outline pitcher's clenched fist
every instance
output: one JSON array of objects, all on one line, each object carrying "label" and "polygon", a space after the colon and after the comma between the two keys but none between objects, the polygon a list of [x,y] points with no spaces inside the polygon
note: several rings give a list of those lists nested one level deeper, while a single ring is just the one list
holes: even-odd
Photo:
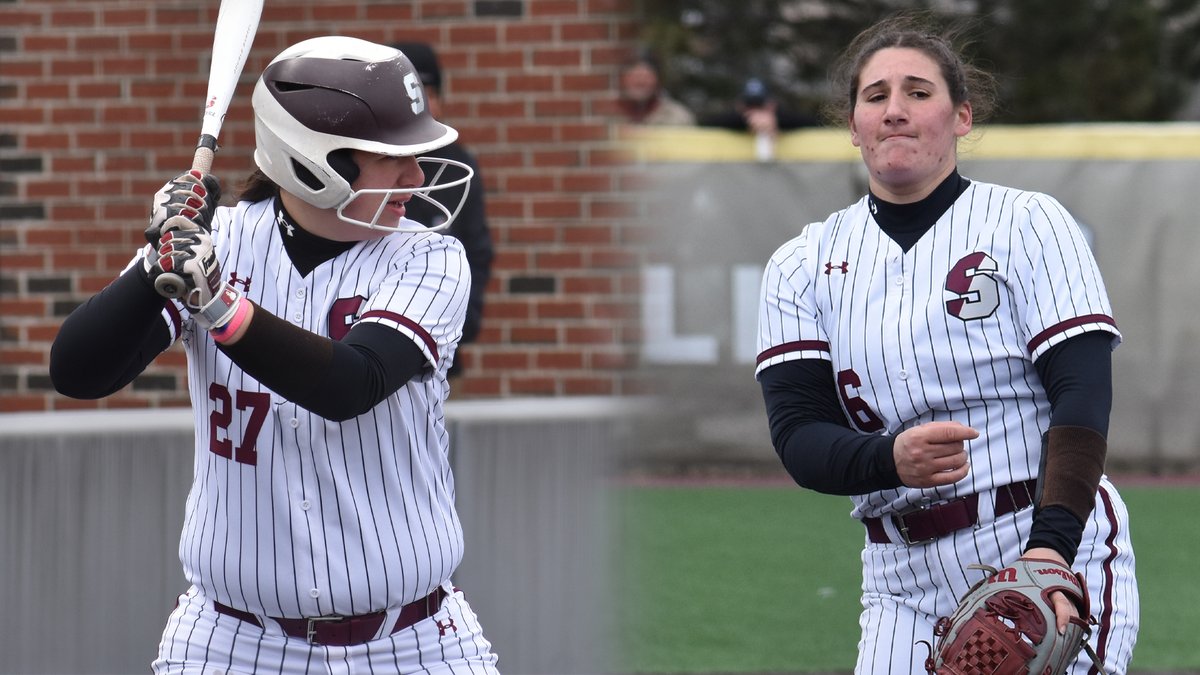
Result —
[{"label": "pitcher's clenched fist", "polygon": [[951,484],[964,478],[969,470],[966,442],[979,436],[977,430],[957,422],[930,422],[907,429],[895,437],[893,452],[898,474],[905,485],[911,487],[932,487]]}]

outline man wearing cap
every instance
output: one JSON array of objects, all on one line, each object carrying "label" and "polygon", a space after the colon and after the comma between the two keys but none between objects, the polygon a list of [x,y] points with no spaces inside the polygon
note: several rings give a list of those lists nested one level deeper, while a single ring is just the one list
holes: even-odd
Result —
[{"label": "man wearing cap", "polygon": [[[494,249],[486,217],[484,185],[476,158],[459,140],[429,152],[425,156],[453,160],[470,166],[475,172],[469,184],[466,200],[460,212],[446,232],[460,240],[465,248],[472,276],[472,282],[461,344],[472,342],[478,337],[481,328],[485,293],[490,277]],[[442,77],[439,61],[435,51],[429,44],[421,42],[401,42],[393,45],[407,56],[421,79],[430,112],[436,119],[442,119],[441,97]],[[433,207],[419,200],[413,200],[407,204],[408,217],[433,227],[446,217]],[[457,205],[464,187],[445,189],[435,195],[443,205]],[[462,363],[456,360],[448,374],[452,377],[460,373]]]}]

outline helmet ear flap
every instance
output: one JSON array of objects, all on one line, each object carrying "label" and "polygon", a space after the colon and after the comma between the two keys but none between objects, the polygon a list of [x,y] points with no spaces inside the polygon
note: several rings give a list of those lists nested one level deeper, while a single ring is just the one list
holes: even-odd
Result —
[{"label": "helmet ear flap", "polygon": [[327,157],[327,162],[333,170],[348,183],[352,184],[357,178],[360,172],[359,168],[353,159],[352,150],[348,149],[339,149],[329,153]]}]

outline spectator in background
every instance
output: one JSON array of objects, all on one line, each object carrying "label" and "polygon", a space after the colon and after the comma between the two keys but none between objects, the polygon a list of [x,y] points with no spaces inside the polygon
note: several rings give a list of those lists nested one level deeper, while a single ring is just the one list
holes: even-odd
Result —
[{"label": "spectator in background", "polygon": [[[483,180],[476,158],[459,140],[446,146],[429,152],[425,156],[446,158],[466,164],[474,170],[474,175],[469,184],[466,202],[446,233],[460,240],[466,251],[473,281],[460,345],[475,341],[480,333],[483,315],[485,291],[490,279],[494,250],[486,215]],[[442,78],[439,60],[434,49],[425,42],[401,42],[393,45],[408,57],[421,79],[431,114],[435,119],[442,119],[442,103],[441,94]],[[430,205],[414,199],[407,206],[409,218],[431,226],[445,220],[445,216]],[[462,197],[463,186],[432,194],[443,204],[453,208]],[[461,373],[461,361],[456,360],[449,373],[452,378]]]},{"label": "spectator in background", "polygon": [[700,126],[717,127],[754,133],[758,140],[756,151],[759,160],[766,161],[774,158],[774,143],[780,132],[805,127],[817,126],[818,120],[813,116],[807,115],[781,107],[764,82],[758,78],[750,78],[744,85],[735,106],[727,111],[701,117]]},{"label": "spectator in background", "polygon": [[649,51],[642,49],[632,59],[623,66],[621,73],[619,105],[629,123],[644,125],[665,125],[688,126],[696,124],[695,116],[686,106],[672,98],[663,88],[661,80],[661,69],[656,58]]}]

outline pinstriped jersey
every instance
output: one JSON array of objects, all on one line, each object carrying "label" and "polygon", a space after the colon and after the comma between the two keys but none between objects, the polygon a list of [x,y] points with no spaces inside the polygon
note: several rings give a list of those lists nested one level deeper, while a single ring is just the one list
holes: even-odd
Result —
[{"label": "pinstriped jersey", "polygon": [[293,266],[282,243],[272,200],[217,209],[213,225],[214,246],[225,278],[263,309],[308,331],[339,340],[359,321],[388,325],[415,341],[430,365],[370,411],[341,423],[322,418],[273,393],[230,361],[174,301],[163,313],[175,337],[182,338],[188,355],[190,392],[196,425],[194,475],[179,549],[186,578],[215,600],[262,615],[288,617],[361,614],[398,607],[428,594],[454,571],[463,556],[462,530],[455,508],[443,404],[448,394],[447,374],[463,325],[471,277],[465,255],[457,240],[432,232],[398,233],[358,243],[302,277]]},{"label": "pinstriped jersey", "polygon": [[897,488],[854,497],[854,517],[877,516],[1038,476],[1042,433],[1049,427],[1050,405],[1033,364],[1047,349],[1072,336],[1095,330],[1111,332],[1114,348],[1120,339],[1098,266],[1076,222],[1063,206],[1045,194],[973,182],[907,253],[874,222],[868,197],[806,228],[774,253],[763,276],[757,372],[792,359],[822,359],[831,361],[841,406],[851,423],[859,432],[894,434],[925,422],[954,420],[979,430],[980,438],[967,442],[971,472],[955,485],[927,489]]}]

